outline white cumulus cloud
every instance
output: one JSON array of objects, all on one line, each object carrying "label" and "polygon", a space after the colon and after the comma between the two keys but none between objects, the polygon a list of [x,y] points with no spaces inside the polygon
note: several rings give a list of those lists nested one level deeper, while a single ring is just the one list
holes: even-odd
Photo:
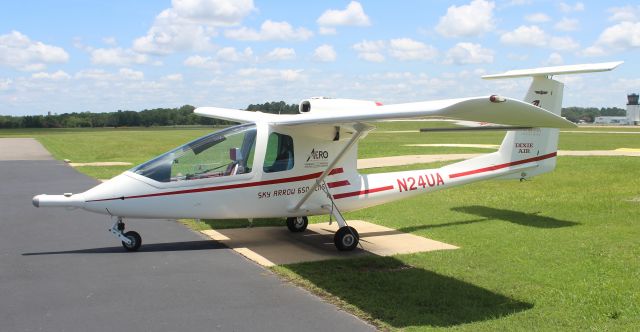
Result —
[{"label": "white cumulus cloud", "polygon": [[584,3],[580,2],[576,2],[576,3],[572,5],[564,2],[560,2],[558,5],[560,11],[567,13],[572,12],[584,11],[585,9]]},{"label": "white cumulus cloud", "polygon": [[570,37],[549,36],[544,30],[535,25],[527,26],[522,25],[514,30],[502,34],[500,38],[501,42],[508,45],[542,47],[546,47],[561,51],[567,51],[577,49],[580,45]]},{"label": "white cumulus cloud", "polygon": [[252,0],[172,0],[172,8],[179,16],[194,22],[214,26],[226,26],[241,24],[242,19],[248,15],[256,9]]},{"label": "white cumulus cloud", "polygon": [[358,51],[358,57],[366,61],[373,62],[381,62],[385,60],[385,56],[381,53],[385,50],[385,43],[383,40],[371,41],[364,40],[361,42],[357,43],[352,46],[354,50]]},{"label": "white cumulus cloud", "polygon": [[320,35],[333,35],[337,34],[337,32],[336,28],[330,27],[324,27],[320,26],[318,31]]},{"label": "white cumulus cloud", "polygon": [[249,47],[245,48],[242,52],[237,51],[234,47],[224,47],[216,52],[216,59],[220,61],[229,62],[233,62],[248,61],[252,60],[253,56],[253,50]]},{"label": "white cumulus cloud", "polygon": [[323,44],[315,49],[313,57],[316,61],[325,62],[332,62],[336,60],[337,56],[336,52],[332,46],[327,44]]},{"label": "white cumulus cloud", "polygon": [[241,23],[242,19],[255,10],[252,0],[172,0],[172,7],[164,10],[157,15],[153,24],[145,35],[134,40],[133,49],[138,52],[160,55],[164,55],[180,51],[194,50],[198,51],[211,49],[210,38],[216,34],[215,28],[233,26]]},{"label": "white cumulus cloud", "polygon": [[564,62],[562,55],[558,54],[560,53],[553,52],[555,53],[551,53],[545,63],[545,65],[555,66],[560,65],[562,65]]},{"label": "white cumulus cloud", "polygon": [[389,55],[400,60],[430,60],[435,58],[438,54],[437,49],[430,45],[408,38],[390,39],[389,46]]},{"label": "white cumulus cloud", "polygon": [[144,54],[141,54],[129,49],[123,49],[118,47],[116,48],[100,48],[91,50],[90,54],[92,63],[98,65],[104,65],[125,66],[135,64],[143,64],[148,62],[148,56]]},{"label": "white cumulus cloud", "polygon": [[365,13],[361,4],[356,1],[351,1],[344,10],[335,10],[331,9],[326,11],[317,19],[317,23],[321,26],[368,26],[371,24],[369,18]]},{"label": "white cumulus cloud", "polygon": [[148,31],[146,35],[135,39],[133,45],[133,49],[138,52],[159,55],[165,55],[179,51],[196,50],[206,50],[211,48],[210,38],[215,34],[213,28],[194,23],[179,16],[171,9],[166,9],[157,16],[153,25]]},{"label": "white cumulus cloud", "polygon": [[294,49],[290,48],[275,48],[266,55],[266,60],[271,61],[288,60],[295,59],[296,57],[296,53]]},{"label": "white cumulus cloud", "polygon": [[265,41],[272,40],[295,41],[301,41],[309,39],[314,34],[304,27],[294,28],[289,22],[277,22],[269,20],[266,20],[261,26],[259,31],[245,27],[225,31],[225,35],[227,38],[245,41]]},{"label": "white cumulus cloud", "polygon": [[206,57],[198,55],[191,55],[182,62],[185,66],[198,68],[209,69],[219,69],[220,63],[211,57]]},{"label": "white cumulus cloud", "polygon": [[621,52],[640,48],[640,22],[627,22],[625,21],[606,28],[600,35],[594,45],[587,48],[583,51],[583,54],[589,56],[598,56],[610,54],[616,52]]},{"label": "white cumulus cloud", "polygon": [[541,13],[532,13],[534,14],[527,15],[525,16],[525,20],[529,22],[536,23],[542,23],[550,21],[551,19],[547,14]]},{"label": "white cumulus cloud", "polygon": [[446,37],[464,37],[477,36],[493,30],[495,26],[493,15],[493,11],[496,3],[483,0],[473,0],[470,4],[459,6],[450,6],[447,10],[446,15],[440,18],[438,25],[436,27],[436,31],[440,34]]},{"label": "white cumulus cloud", "polygon": [[548,39],[548,47],[555,50],[562,51],[569,51],[578,49],[580,47],[579,43],[574,40],[570,37],[566,36],[553,36]]},{"label": "white cumulus cloud", "polygon": [[454,47],[447,51],[445,58],[445,64],[469,64],[492,63],[494,60],[494,53],[491,49],[484,48],[479,44],[464,42],[455,45]]},{"label": "white cumulus cloud", "polygon": [[531,26],[521,26],[512,31],[502,34],[500,38],[501,42],[512,45],[529,46],[537,46],[541,47],[546,45],[547,40],[547,36],[545,32],[537,26],[533,25]]},{"label": "white cumulus cloud", "polygon": [[289,69],[279,70],[266,68],[262,69],[254,68],[245,68],[237,71],[237,75],[244,77],[250,77],[257,78],[262,81],[297,81],[303,78],[303,70]]},{"label": "white cumulus cloud", "polygon": [[57,71],[52,73],[44,72],[40,72],[34,73],[30,76],[35,79],[54,80],[64,80],[72,78],[69,74],[61,70]]},{"label": "white cumulus cloud", "polygon": [[51,45],[45,44],[39,41],[33,41],[27,36],[17,31],[12,31],[7,34],[0,35],[0,65],[11,67],[21,70],[34,71],[45,69],[47,64],[56,63],[66,63],[69,59],[69,55],[63,48]]},{"label": "white cumulus cloud", "polygon": [[131,80],[140,80],[144,79],[144,73],[140,71],[138,71],[128,68],[120,68],[118,72],[119,76],[124,79]]},{"label": "white cumulus cloud", "polygon": [[574,31],[578,30],[579,25],[579,21],[577,19],[573,19],[564,17],[554,25],[554,28],[561,31]]},{"label": "white cumulus cloud", "polygon": [[178,82],[183,80],[183,75],[179,73],[175,73],[177,74],[170,74],[163,77],[164,80],[170,81],[174,81]]},{"label": "white cumulus cloud", "polygon": [[611,14],[609,20],[617,22],[626,22],[624,21],[635,22],[640,21],[640,6],[627,5],[627,6],[609,8],[607,11]]}]

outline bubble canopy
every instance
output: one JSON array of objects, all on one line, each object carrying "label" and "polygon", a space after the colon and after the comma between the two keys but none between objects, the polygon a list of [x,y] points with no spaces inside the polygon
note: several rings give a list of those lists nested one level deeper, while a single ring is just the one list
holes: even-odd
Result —
[{"label": "bubble canopy", "polygon": [[181,146],[131,169],[132,172],[159,182],[171,182],[204,179],[248,173],[252,171],[256,140],[256,124],[243,124],[218,131],[202,137]]}]

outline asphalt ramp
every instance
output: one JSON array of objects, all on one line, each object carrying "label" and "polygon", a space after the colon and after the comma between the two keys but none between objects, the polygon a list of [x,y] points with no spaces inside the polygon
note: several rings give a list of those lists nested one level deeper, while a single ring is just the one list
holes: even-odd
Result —
[{"label": "asphalt ramp", "polygon": [[337,222],[330,225],[328,223],[310,224],[304,233],[292,233],[285,227],[264,227],[206,230],[201,232],[214,240],[220,242],[253,261],[264,266],[269,266],[335,259],[351,258],[368,255],[385,256],[442,250],[449,250],[459,248],[453,245],[406,233],[382,226],[359,220],[349,220],[348,224],[356,229],[360,236],[360,246],[351,252],[341,252],[336,249],[333,242],[334,233],[338,228]]}]

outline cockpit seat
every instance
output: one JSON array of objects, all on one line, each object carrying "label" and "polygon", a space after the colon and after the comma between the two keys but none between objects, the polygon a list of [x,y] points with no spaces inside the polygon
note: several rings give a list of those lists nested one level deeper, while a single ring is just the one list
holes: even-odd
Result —
[{"label": "cockpit seat", "polygon": [[232,162],[228,165],[226,170],[224,174],[225,176],[230,175],[234,175],[243,173],[243,171],[241,163],[242,157],[241,153],[240,148],[231,148],[229,151],[230,158]]}]

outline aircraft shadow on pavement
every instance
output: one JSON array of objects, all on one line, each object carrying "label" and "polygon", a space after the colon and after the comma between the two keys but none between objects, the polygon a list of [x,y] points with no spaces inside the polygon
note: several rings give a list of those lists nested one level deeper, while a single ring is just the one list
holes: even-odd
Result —
[{"label": "aircraft shadow on pavement", "polygon": [[[533,304],[514,299],[457,279],[420,268],[406,265],[401,261],[392,257],[368,257],[362,258],[287,265],[287,267],[313,284],[338,297],[361,310],[374,319],[382,321],[396,328],[404,328],[414,326],[448,327],[475,322],[495,319],[533,308]],[[318,269],[318,264],[322,264],[322,268]]]},{"label": "aircraft shadow on pavement", "polygon": [[[214,249],[226,249],[227,247],[220,243],[215,241],[205,240],[199,241],[191,241],[177,242],[159,243],[143,244],[140,248],[138,252],[160,252],[183,251],[209,250]],[[72,254],[98,254],[121,253],[126,253],[125,249],[121,246],[114,246],[112,247],[90,248],[84,249],[61,251],[22,253],[23,256],[51,255]]]},{"label": "aircraft shadow on pavement", "polygon": [[538,214],[541,212],[531,213],[526,213],[518,211],[499,209],[483,206],[473,205],[471,206],[455,207],[450,210],[474,215],[485,218],[485,220],[501,220],[525,226],[540,228],[559,228],[579,225],[580,223],[564,220],[557,219],[552,217],[542,216]]}]

